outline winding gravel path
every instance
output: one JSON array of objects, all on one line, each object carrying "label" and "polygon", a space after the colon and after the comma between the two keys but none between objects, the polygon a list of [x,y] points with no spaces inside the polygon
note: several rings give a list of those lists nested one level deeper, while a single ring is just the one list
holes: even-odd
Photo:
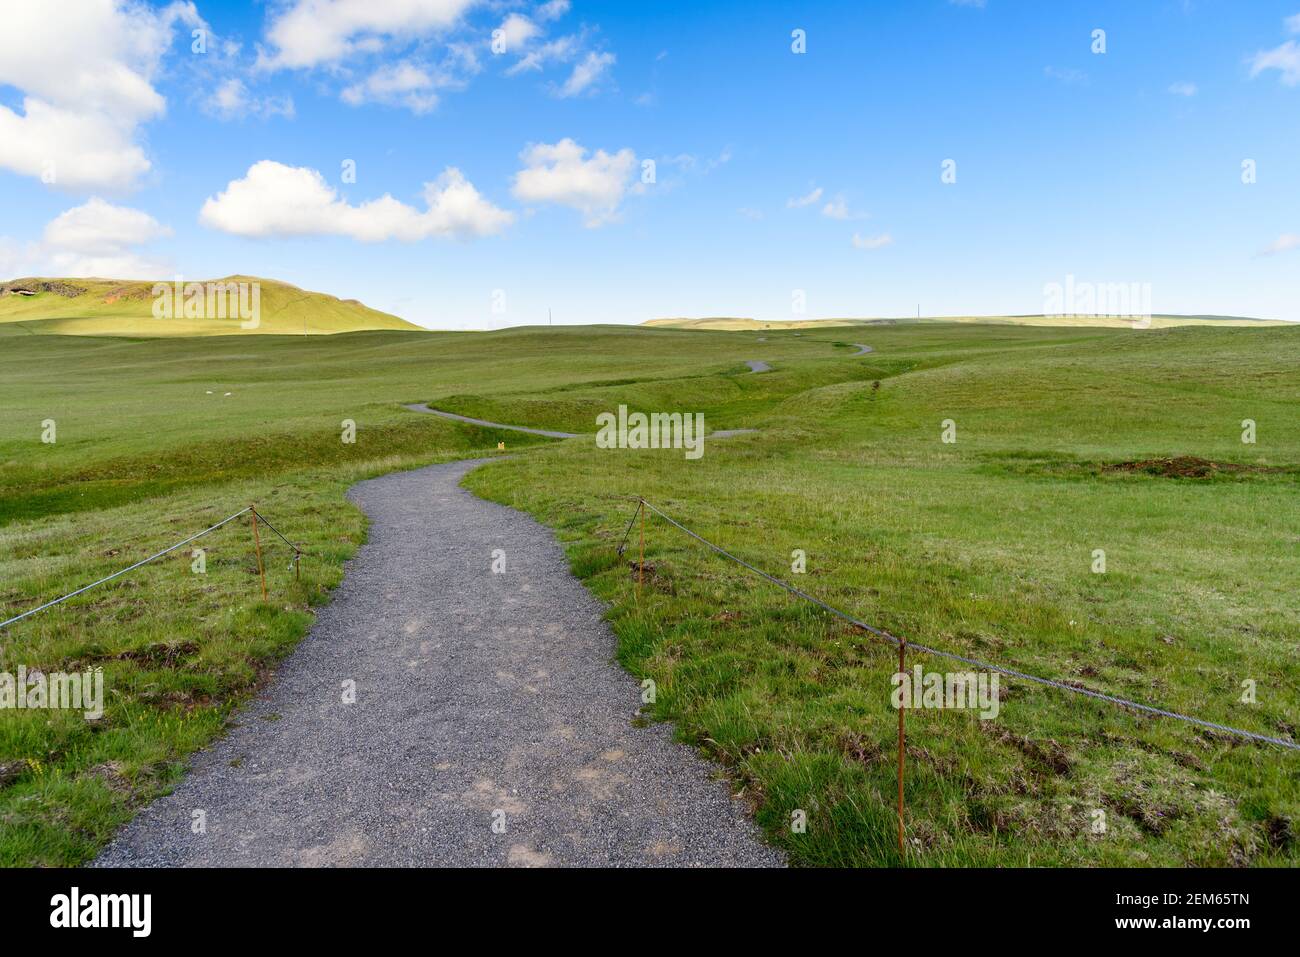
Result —
[{"label": "winding gravel path", "polygon": [[849,357],[855,357],[867,354],[874,351],[871,346],[863,344],[854,343],[853,345],[857,347],[859,351],[851,354]]},{"label": "winding gravel path", "polygon": [[[98,866],[257,865],[781,865],[782,855],[759,842],[754,826],[710,764],[675,742],[669,725],[633,726],[640,704],[640,684],[614,663],[615,639],[602,618],[602,606],[574,579],[553,533],[520,512],[476,498],[457,484],[479,461],[437,465],[361,482],[348,494],[371,519],[369,539],[349,564],[342,584],[268,689],[242,713],[230,734],[195,756],[190,773],[171,794],[146,808],[99,857]],[[341,702],[344,681],[355,681],[355,704]],[[505,553],[506,571],[491,573],[495,548]],[[206,814],[206,833],[192,833],[195,810]]]},{"label": "winding gravel path", "polygon": [[431,414],[469,424],[532,434],[555,438],[576,438],[578,434],[559,431],[544,430],[535,428],[497,423],[434,409],[423,403],[405,404],[403,407],[412,411]]},{"label": "winding gravel path", "polygon": [[752,373],[758,373],[768,371],[770,371],[772,367],[767,362],[760,360],[746,360],[746,363]]}]

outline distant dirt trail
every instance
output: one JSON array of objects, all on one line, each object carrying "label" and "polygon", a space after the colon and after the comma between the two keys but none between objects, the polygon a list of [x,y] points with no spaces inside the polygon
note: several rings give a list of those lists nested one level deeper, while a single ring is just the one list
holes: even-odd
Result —
[{"label": "distant dirt trail", "polygon": [[770,371],[772,367],[767,362],[760,360],[746,360],[746,363],[752,373],[758,373]]},{"label": "distant dirt trail", "polygon": [[851,354],[849,357],[855,357],[871,353],[874,351],[873,347],[863,344],[854,343],[851,344],[857,347],[859,351]]},{"label": "distant dirt trail", "polygon": [[[603,618],[604,609],[573,576],[553,533],[520,512],[477,498],[458,484],[481,460],[436,465],[361,482],[348,493],[371,520],[369,540],[347,566],[342,584],[265,693],[240,714],[231,734],[195,756],[190,774],[168,795],[145,809],[98,858],[97,866],[410,866],[533,865],[780,866],[782,854],[762,844],[743,804],[733,799],[715,767],[675,741],[670,725],[634,726],[641,704],[641,685],[614,662],[616,639]],[[206,834],[193,833],[194,810],[205,812]],[[355,703],[343,703],[343,682],[355,682]],[[494,549],[504,556],[505,572],[493,574]]]}]

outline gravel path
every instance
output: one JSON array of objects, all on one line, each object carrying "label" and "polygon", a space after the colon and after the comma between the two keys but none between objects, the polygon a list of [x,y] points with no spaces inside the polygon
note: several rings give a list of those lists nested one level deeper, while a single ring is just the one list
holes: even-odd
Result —
[{"label": "gravel path", "polygon": [[857,347],[859,351],[851,354],[849,357],[854,357],[864,355],[874,351],[872,347],[868,345],[854,343],[853,345]]},{"label": "gravel path", "polygon": [[403,405],[406,409],[417,412],[427,413],[470,424],[481,426],[527,433],[556,438],[578,438],[578,434],[559,431],[553,431],[498,423],[434,409],[422,403]]},{"label": "gravel path", "polygon": [[751,372],[756,373],[770,371],[772,367],[767,362],[760,360],[745,360]]},{"label": "gravel path", "polygon": [[[675,865],[780,866],[783,857],[760,842],[742,804],[731,797],[716,768],[673,740],[669,725],[632,726],[640,705],[640,684],[614,663],[615,638],[602,619],[602,606],[574,579],[553,533],[520,512],[478,499],[457,485],[478,462],[456,462],[361,482],[348,494],[371,518],[369,540],[349,564],[341,586],[267,690],[241,713],[229,735],[195,756],[190,772],[173,793],[146,808],[97,859],[98,866]],[[505,573],[491,573],[495,548],[505,552]],[[355,704],[341,702],[344,681],[355,681]],[[206,833],[193,834],[194,810],[206,813]]]}]

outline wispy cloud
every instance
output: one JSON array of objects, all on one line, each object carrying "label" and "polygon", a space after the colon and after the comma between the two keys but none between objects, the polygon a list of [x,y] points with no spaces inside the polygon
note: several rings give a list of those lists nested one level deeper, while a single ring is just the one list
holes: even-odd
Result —
[{"label": "wispy cloud", "polygon": [[203,103],[205,111],[221,119],[228,120],[249,117],[264,119],[276,116],[292,118],[296,115],[292,96],[252,96],[243,81],[236,77],[231,77],[220,84]]},{"label": "wispy cloud", "polygon": [[1175,82],[1168,87],[1168,92],[1174,95],[1186,97],[1191,97],[1196,95],[1198,91],[1197,84],[1190,82]]},{"label": "wispy cloud", "polygon": [[800,208],[809,206],[818,202],[823,195],[824,191],[821,187],[816,187],[808,193],[802,196],[788,199],[786,204],[788,208]]},{"label": "wispy cloud", "polygon": [[592,51],[574,67],[568,79],[556,91],[556,95],[562,98],[572,97],[592,92],[602,84],[610,69],[616,61],[616,55],[607,52],[599,53]]},{"label": "wispy cloud", "polygon": [[1300,248],[1300,234],[1294,233],[1285,233],[1280,235],[1271,243],[1259,252],[1259,256],[1267,256],[1289,251]]},{"label": "wispy cloud", "polygon": [[[1300,85],[1300,45],[1294,40],[1289,40],[1274,48],[1257,52],[1251,59],[1250,75],[1253,78],[1268,70],[1279,70],[1281,83],[1288,86]],[[1287,17],[1284,21],[1284,28],[1291,33],[1300,33],[1300,13]]]},{"label": "wispy cloud", "polygon": [[821,213],[825,217],[838,220],[846,220],[866,218],[866,214],[851,211],[843,194],[838,194],[823,206]]},{"label": "wispy cloud", "polygon": [[887,233],[874,236],[862,236],[854,232],[852,239],[852,243],[855,248],[867,250],[874,250],[886,247],[893,244],[893,240],[891,235]]},{"label": "wispy cloud", "polygon": [[1080,70],[1072,68],[1059,68],[1047,65],[1044,69],[1044,75],[1049,78],[1068,85],[1086,85],[1089,80],[1088,74]]}]

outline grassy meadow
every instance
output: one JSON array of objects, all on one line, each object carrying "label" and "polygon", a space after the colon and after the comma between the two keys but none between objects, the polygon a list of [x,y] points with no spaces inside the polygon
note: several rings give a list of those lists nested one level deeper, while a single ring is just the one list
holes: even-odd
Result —
[{"label": "grassy meadow", "polygon": [[[625,327],[531,328],[476,334],[377,331],[335,336],[138,339],[19,335],[0,337],[0,619],[111,572],[252,503],[307,551],[295,583],[285,547],[265,538],[271,601],[262,603],[248,525],[230,525],[205,539],[207,574],[192,574],[189,549],[0,633],[0,671],[106,669],[106,716],[94,724],[60,712],[0,712],[0,864],[61,865],[86,861],[136,809],[177,780],[187,754],[213,738],[302,636],[365,533],[365,519],[343,496],[358,478],[448,459],[508,454],[469,475],[474,492],[529,512],[558,531],[577,573],[608,605],[624,666],[658,685],[647,719],[673,719],[681,736],[720,762],[770,838],[801,865],[894,865],[894,712],[887,703],[893,650],[762,582],[653,518],[647,523],[646,589],[635,601],[636,568],[614,552],[638,494],[740,556],[869,621],[923,643],[1268,734],[1295,739],[1300,717],[1300,665],[1295,658],[1300,564],[1300,329],[1190,327],[1146,331],[925,323],[762,333]],[[1103,865],[1297,865],[1298,754],[1124,711],[1049,689],[1005,680],[998,719],[957,712],[913,712],[908,719],[908,865]],[[599,450],[589,437],[559,442],[465,425],[401,409],[416,402],[495,421],[593,433],[595,414],[617,408],[704,413],[709,429],[756,428],[759,432],[706,443],[704,458],[688,462],[680,451]],[[807,552],[807,574],[790,575],[792,550]],[[1242,419],[1256,421],[1257,443],[1242,444]],[[340,441],[343,419],[356,421],[356,444]],[[57,443],[39,441],[45,419],[56,421]],[[808,813],[805,834],[789,828],[794,809]],[[745,359],[770,361],[773,371],[750,375]],[[1257,682],[1257,703],[1240,702],[1246,679]],[[1094,549],[1105,549],[1107,572],[1092,573]],[[877,350],[854,359],[852,341]],[[949,418],[958,441],[940,441]]]}]

